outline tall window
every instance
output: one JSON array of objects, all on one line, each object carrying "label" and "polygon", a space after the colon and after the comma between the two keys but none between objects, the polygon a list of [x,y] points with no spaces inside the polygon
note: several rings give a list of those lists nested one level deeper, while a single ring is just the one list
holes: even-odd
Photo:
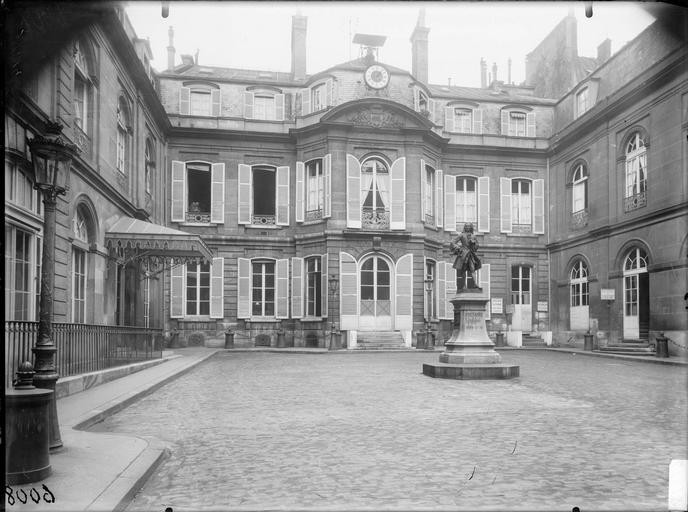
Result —
[{"label": "tall window", "polygon": [[187,163],[187,196],[188,204],[186,220],[193,223],[210,223],[211,198],[211,165],[203,163]]},{"label": "tall window", "polygon": [[464,222],[470,222],[475,223],[477,220],[477,195],[476,188],[477,179],[469,177],[456,177],[456,209],[457,231],[462,232]]},{"label": "tall window", "polygon": [[473,113],[471,109],[461,108],[454,108],[454,131],[461,133],[472,133],[472,121]]},{"label": "tall window", "polygon": [[204,89],[192,89],[190,92],[190,115],[207,116],[211,116],[211,91]]},{"label": "tall window", "polygon": [[322,259],[319,255],[306,259],[306,276],[307,280],[306,293],[306,315],[310,317],[322,317],[322,271],[321,266]]},{"label": "tall window", "polygon": [[186,281],[186,315],[210,315],[210,263],[203,263],[201,264],[187,264]]},{"label": "tall window", "polygon": [[586,167],[582,164],[579,164],[574,171],[572,192],[573,196],[572,207],[572,212],[575,213],[584,210],[587,206],[587,193],[588,175]]},{"label": "tall window", "polygon": [[256,94],[254,97],[254,105],[253,118],[261,120],[276,120],[275,96],[265,96]]},{"label": "tall window", "polygon": [[512,300],[512,304],[521,305],[526,305],[531,304],[531,268],[526,266],[512,266],[511,280]]},{"label": "tall window", "polygon": [[73,246],[72,251],[73,251],[72,266],[72,321],[75,323],[86,323],[86,299],[87,277],[87,252],[82,248],[84,244],[88,244],[87,220],[79,207],[73,220],[73,231],[74,241],[81,242],[82,247]]},{"label": "tall window", "polygon": [[128,133],[130,122],[128,106],[124,98],[120,97],[118,102],[117,117],[117,141],[116,166],[119,171],[123,173],[127,172],[129,144],[129,133]]},{"label": "tall window", "polygon": [[530,226],[532,221],[531,213],[532,207],[531,182],[527,180],[512,179],[512,223],[515,225]]},{"label": "tall window", "polygon": [[155,151],[154,145],[151,139],[147,137],[145,145],[145,153],[144,157],[145,161],[144,163],[145,167],[145,186],[146,192],[150,194],[152,190],[152,175],[154,171],[155,165],[154,157]]},{"label": "tall window", "polygon": [[276,173],[274,168],[264,167],[253,167],[253,215],[252,224],[274,225],[276,222]]},{"label": "tall window", "polygon": [[37,191],[33,189],[33,182],[30,177],[26,174],[13,161],[5,160],[5,198],[15,205],[36,214],[41,215],[41,202]]},{"label": "tall window", "polygon": [[647,176],[646,159],[646,148],[644,142],[639,133],[636,132],[629,141],[626,147],[626,159],[625,164],[626,168],[625,179],[625,210],[627,211],[647,205],[646,204],[646,180]]},{"label": "tall window", "polygon": [[435,181],[436,177],[435,170],[430,166],[426,165],[425,170],[424,208],[425,222],[429,224],[434,224],[435,206]]},{"label": "tall window", "polygon": [[275,265],[274,261],[252,261],[252,316],[257,317],[275,317]]},{"label": "tall window", "polygon": [[387,164],[379,158],[373,157],[362,163],[361,170],[362,224],[364,228],[375,229],[389,229],[389,189],[390,179],[389,170]]},{"label": "tall window", "polygon": [[526,137],[526,114],[522,112],[509,112],[509,118],[508,135],[513,136]]},{"label": "tall window", "polygon": [[426,260],[426,269],[425,267],[426,280],[433,284],[430,286],[424,286],[426,314],[426,320],[431,320],[437,318],[437,306],[436,302],[437,298],[436,288],[437,284],[436,279],[436,263],[431,260]]},{"label": "tall window", "polygon": [[327,103],[326,92],[327,83],[323,83],[312,88],[311,91],[311,111],[316,112],[327,107]]},{"label": "tall window", "polygon": [[306,216],[309,219],[315,216],[321,219],[324,202],[324,186],[322,160],[319,159],[306,162],[306,169],[307,183],[306,181],[307,195]]},{"label": "tall window", "polygon": [[34,284],[32,262],[32,244],[33,234],[6,224],[5,233],[5,312],[7,320],[32,320],[32,308]]},{"label": "tall window", "polygon": [[581,115],[587,111],[589,107],[588,104],[588,96],[589,92],[588,87],[586,87],[576,94],[576,115],[577,117]]},{"label": "tall window", "polygon": [[578,260],[571,269],[570,276],[570,303],[571,307],[585,306],[589,306],[588,270],[587,266],[582,260]]},{"label": "tall window", "polygon": [[84,134],[88,134],[88,122],[90,114],[89,94],[91,85],[89,74],[90,74],[89,65],[81,42],[76,41],[73,48],[74,64],[74,85],[73,92],[74,96],[73,100],[74,104],[74,122],[76,127]]}]

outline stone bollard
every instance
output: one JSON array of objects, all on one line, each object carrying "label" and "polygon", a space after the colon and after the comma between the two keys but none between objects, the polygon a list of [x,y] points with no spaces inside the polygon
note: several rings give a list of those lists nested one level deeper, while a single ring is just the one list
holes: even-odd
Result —
[{"label": "stone bollard", "polygon": [[31,362],[23,362],[17,372],[17,380],[12,391],[7,389],[5,398],[6,412],[5,416],[6,466],[6,483],[11,485],[24,484],[43,480],[52,474],[49,456],[50,426],[49,408],[54,391],[47,389],[37,389],[32,384],[34,373]]},{"label": "stone bollard", "polygon": [[277,332],[277,347],[280,348],[285,348],[286,344],[285,339],[285,330],[280,328]]},{"label": "stone bollard", "polygon": [[426,346],[426,337],[427,331],[421,330],[416,333],[416,349],[424,349]]},{"label": "stone bollard", "polygon": [[664,332],[660,332],[660,335],[656,339],[656,357],[661,358],[669,358],[668,343],[668,338],[664,336]]},{"label": "stone bollard", "polygon": [[230,349],[234,348],[234,333],[231,329],[227,329],[225,332],[225,343],[224,348],[226,349]]},{"label": "stone bollard", "polygon": [[435,336],[433,331],[429,329],[428,328],[426,332],[425,345],[425,350],[429,350],[434,351],[435,341]]},{"label": "stone bollard", "polygon": [[592,351],[594,347],[593,342],[593,334],[591,334],[589,330],[588,331],[584,336],[584,350],[587,351]]},{"label": "stone bollard", "polygon": [[503,332],[502,333],[501,331],[496,333],[495,338],[495,345],[498,347],[504,347],[505,345],[505,339],[504,341],[505,336]]}]

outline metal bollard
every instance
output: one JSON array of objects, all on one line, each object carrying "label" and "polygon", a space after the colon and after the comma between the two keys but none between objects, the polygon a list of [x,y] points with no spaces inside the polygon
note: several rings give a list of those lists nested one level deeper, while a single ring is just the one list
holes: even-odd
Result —
[{"label": "metal bollard", "polygon": [[660,332],[660,335],[656,339],[656,357],[661,358],[669,358],[668,343],[668,338],[664,336],[664,332]]},{"label": "metal bollard", "polygon": [[426,339],[427,331],[422,330],[417,332],[416,337],[416,349],[421,350],[419,349],[424,349],[426,346]]},{"label": "metal bollard", "polygon": [[495,345],[498,347],[503,347],[505,346],[504,337],[504,333],[502,332],[498,332],[495,336]]},{"label": "metal bollard", "polygon": [[589,330],[584,336],[584,350],[587,351],[592,351],[593,349],[593,334],[591,334]]},{"label": "metal bollard", "polygon": [[285,348],[285,330],[280,328],[277,332],[277,347],[280,348]]}]

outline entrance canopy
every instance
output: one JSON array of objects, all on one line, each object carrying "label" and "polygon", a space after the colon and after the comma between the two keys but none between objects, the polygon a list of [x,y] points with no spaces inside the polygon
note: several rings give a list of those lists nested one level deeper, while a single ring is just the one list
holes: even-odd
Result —
[{"label": "entrance canopy", "polygon": [[184,263],[204,260],[208,261],[212,260],[212,253],[200,236],[129,217],[121,217],[105,234],[105,243],[109,248],[118,250],[128,260],[144,259],[153,260],[171,260],[175,263]]}]

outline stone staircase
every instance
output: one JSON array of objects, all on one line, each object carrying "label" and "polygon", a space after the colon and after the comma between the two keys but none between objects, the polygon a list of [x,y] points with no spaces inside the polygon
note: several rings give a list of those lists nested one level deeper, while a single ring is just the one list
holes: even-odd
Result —
[{"label": "stone staircase", "polygon": [[356,350],[395,350],[406,349],[402,335],[399,331],[358,331],[357,336],[357,343]]},{"label": "stone staircase", "polygon": [[654,346],[651,346],[647,340],[628,340],[624,339],[621,343],[609,344],[605,347],[601,347],[597,350],[600,352],[627,355],[639,355],[644,356],[651,355],[655,355],[655,350]]},{"label": "stone staircase", "polygon": [[536,347],[546,347],[547,345],[537,333],[523,333],[522,338],[522,346],[531,348]]}]

